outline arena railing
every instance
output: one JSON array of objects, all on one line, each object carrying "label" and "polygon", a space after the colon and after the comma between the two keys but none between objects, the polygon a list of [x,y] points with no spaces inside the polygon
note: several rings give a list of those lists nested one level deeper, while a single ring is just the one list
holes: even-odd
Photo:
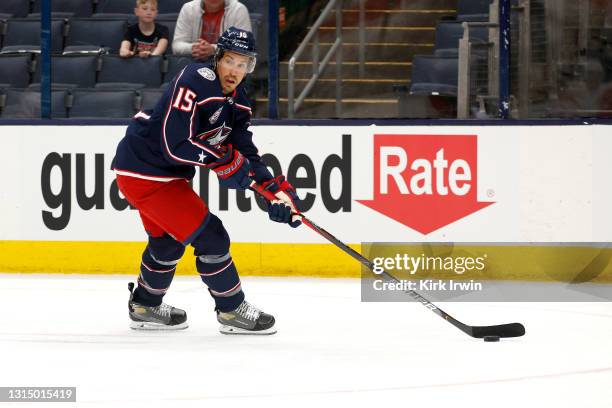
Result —
[{"label": "arena railing", "polygon": [[[336,117],[342,117],[342,4],[342,0],[330,0],[319,17],[310,29],[290,59],[288,67],[288,118],[292,119],[308,94],[312,89],[334,55],[336,56]],[[295,71],[296,63],[299,58],[304,52],[311,41],[313,42],[312,47],[312,74],[301,92],[297,98],[295,96]],[[319,42],[318,31],[327,18],[335,9],[336,17],[336,38],[329,50],[322,60],[319,59]]]}]

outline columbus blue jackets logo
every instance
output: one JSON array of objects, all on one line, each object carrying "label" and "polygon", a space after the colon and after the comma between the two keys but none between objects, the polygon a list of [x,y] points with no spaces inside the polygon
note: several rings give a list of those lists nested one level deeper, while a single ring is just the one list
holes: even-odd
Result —
[{"label": "columbus blue jackets logo", "polygon": [[216,75],[214,71],[209,68],[201,68],[196,71],[201,75],[201,76],[208,80],[213,81],[216,79]]},{"label": "columbus blue jackets logo", "polygon": [[220,145],[228,137],[232,130],[232,128],[225,125],[224,121],[222,125],[214,129],[204,132],[196,137],[200,140],[206,141],[207,144],[213,146]]}]

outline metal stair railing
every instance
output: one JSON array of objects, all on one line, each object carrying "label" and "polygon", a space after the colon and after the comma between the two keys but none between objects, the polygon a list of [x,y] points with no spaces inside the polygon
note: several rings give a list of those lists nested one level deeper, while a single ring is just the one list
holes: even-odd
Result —
[{"label": "metal stair railing", "polygon": [[[476,46],[489,48],[487,68],[488,72],[488,95],[481,95],[480,98],[489,99],[499,98],[499,57],[500,53],[499,34],[499,5],[498,0],[494,0],[490,6],[489,22],[462,22],[463,36],[459,41],[458,60],[458,78],[457,101],[457,119],[466,119],[470,117],[471,87],[471,72],[470,65],[472,54],[472,48]],[[470,27],[489,27],[489,42],[482,44],[473,44],[470,40]]]},{"label": "metal stair railing", "polygon": [[[293,118],[295,114],[302,104],[308,94],[324,71],[328,64],[334,54],[336,55],[336,115],[339,119],[342,115],[342,34],[342,0],[331,0],[323,10],[321,14],[309,31],[306,36],[290,59],[288,66],[288,118]],[[304,51],[311,40],[313,40],[312,59],[312,66],[313,72],[299,96],[295,99],[295,68],[297,60]],[[336,16],[336,39],[323,59],[319,62],[319,41],[318,30],[335,7]]]},{"label": "metal stair railing", "polygon": [[519,0],[518,6],[511,8],[518,13],[519,23],[518,32],[519,30],[518,63],[518,97],[517,97],[519,117],[524,118],[529,117],[529,91],[531,71],[530,61],[531,57],[531,25],[530,0]]}]

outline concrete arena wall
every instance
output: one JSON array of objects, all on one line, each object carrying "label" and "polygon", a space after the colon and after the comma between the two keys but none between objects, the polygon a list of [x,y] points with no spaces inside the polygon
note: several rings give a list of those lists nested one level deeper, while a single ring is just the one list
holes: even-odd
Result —
[{"label": "concrete arena wall", "polygon": [[[537,242],[552,259],[567,247],[578,248],[575,256],[587,262],[593,257],[592,248],[612,241],[612,192],[607,179],[612,172],[612,140],[608,125],[583,126],[273,126],[254,126],[254,139],[268,165],[288,176],[308,205],[307,215],[345,242],[360,250],[360,242],[454,242],[495,243],[502,248],[507,243]],[[5,154],[0,162],[2,173],[0,247],[2,254],[0,271],[63,273],[136,273],[146,237],[136,212],[131,209],[117,190],[110,166],[116,145],[124,133],[124,126],[1,126],[0,130]],[[233,239],[232,252],[242,275],[359,277],[359,264],[305,227],[296,230],[270,222],[250,192],[221,191],[213,174],[199,173],[194,180],[194,189],[206,198],[212,211],[220,216]],[[186,255],[176,273],[195,274],[193,259]],[[534,279],[546,280],[547,276],[526,276],[500,271],[499,278]],[[601,276],[612,278],[607,263]]]}]

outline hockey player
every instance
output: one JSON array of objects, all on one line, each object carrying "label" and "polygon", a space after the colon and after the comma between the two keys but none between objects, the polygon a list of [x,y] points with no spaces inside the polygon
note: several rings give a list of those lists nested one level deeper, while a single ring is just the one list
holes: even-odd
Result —
[{"label": "hockey player", "polygon": [[217,174],[220,184],[232,189],[247,189],[253,180],[281,198],[268,206],[269,219],[296,227],[301,223],[290,218],[298,201],[294,188],[281,176],[274,178],[262,162],[249,130],[251,110],[241,82],[254,68],[256,61],[255,45],[252,33],[232,27],[223,33],[219,39],[216,54],[211,65],[196,63],[188,65],[172,82],[153,110],[136,114],[117,149],[113,164],[119,188],[128,201],[138,210],[149,239],[143,254],[137,288],[130,282],[129,314],[132,329],[173,330],[187,328],[186,312],[161,302],[173,278],[176,266],[188,245],[193,246],[197,270],[213,298],[221,332],[227,334],[271,334],[276,332],[274,317],[258,309],[246,301],[238,274],[229,251],[230,239],[220,219],[209,211],[208,207],[189,185],[197,166],[212,170]]}]

